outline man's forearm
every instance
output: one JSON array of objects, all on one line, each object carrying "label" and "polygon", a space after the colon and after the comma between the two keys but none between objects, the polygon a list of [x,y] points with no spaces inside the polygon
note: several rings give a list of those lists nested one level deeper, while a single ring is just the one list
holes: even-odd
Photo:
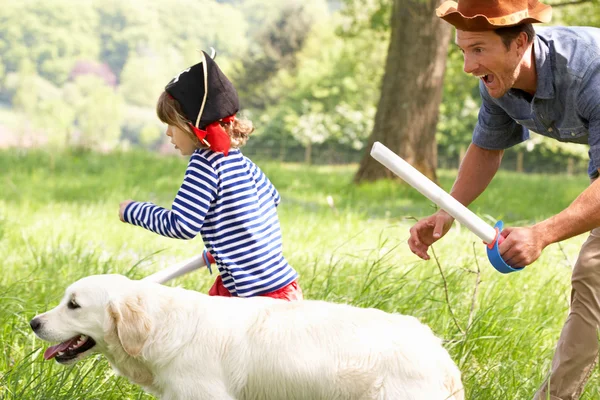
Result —
[{"label": "man's forearm", "polygon": [[487,150],[477,146],[478,145],[471,144],[468,149],[462,162],[459,168],[458,175],[450,193],[455,198],[466,207],[471,203],[484,191],[495,175],[500,165],[503,154],[503,150]]},{"label": "man's forearm", "polygon": [[534,228],[546,245],[564,240],[569,238],[589,231],[600,226],[600,179],[597,180],[587,188],[573,201],[569,207],[557,214],[535,225]]}]

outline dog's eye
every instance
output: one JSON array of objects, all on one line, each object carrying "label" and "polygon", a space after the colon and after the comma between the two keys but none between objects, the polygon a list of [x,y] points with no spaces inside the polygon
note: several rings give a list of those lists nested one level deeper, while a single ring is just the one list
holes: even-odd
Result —
[{"label": "dog's eye", "polygon": [[80,308],[80,305],[76,303],[74,299],[71,299],[67,305],[67,307],[70,309],[75,309]]}]

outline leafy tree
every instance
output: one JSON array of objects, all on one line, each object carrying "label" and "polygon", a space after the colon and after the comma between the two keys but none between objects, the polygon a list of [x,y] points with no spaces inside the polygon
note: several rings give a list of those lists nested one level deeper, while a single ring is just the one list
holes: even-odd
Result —
[{"label": "leafy tree", "polygon": [[166,128],[162,122],[157,118],[154,107],[151,108],[128,105],[124,109],[124,116],[122,126],[122,132],[121,139],[126,142],[142,145],[147,148],[153,148],[161,139],[165,137],[164,133]]},{"label": "leafy tree", "polygon": [[[392,11],[391,24],[391,36],[383,81],[380,101],[378,105],[374,128],[367,149],[376,141],[382,142],[431,179],[436,179],[437,153],[435,135],[446,61],[446,53],[451,31],[449,24],[436,17],[435,10],[440,2],[432,0],[416,0],[406,1],[396,0]],[[390,172],[367,153],[364,157],[355,178],[356,182],[391,177]]]},{"label": "leafy tree", "polygon": [[273,138],[273,142],[284,140],[301,144],[305,151],[304,160],[309,163],[313,161],[312,148],[324,143],[339,143],[342,147],[350,149],[361,149],[371,130],[381,74],[380,66],[385,56],[386,42],[372,41],[369,35],[363,33],[347,39],[335,33],[340,18],[334,18],[314,25],[297,55],[297,64],[294,70],[282,69],[269,81],[269,85],[280,91],[278,96],[279,100],[269,107],[263,117],[267,115],[268,127],[263,133]]},{"label": "leafy tree", "polygon": [[66,0],[58,0],[50,2],[42,2],[30,0],[15,2],[5,2],[0,9],[0,59],[6,72],[15,72],[22,61],[27,60],[33,64],[40,75],[54,83],[59,85],[65,82],[75,60],[82,58],[93,59],[97,58],[99,51],[99,42],[96,33],[98,19],[90,4],[86,2],[78,3],[78,7],[73,7],[73,2]]},{"label": "leafy tree", "polygon": [[1,62],[0,65],[0,92],[2,92],[2,89],[4,85],[5,77],[6,77],[4,65]]},{"label": "leafy tree", "polygon": [[218,50],[219,64],[225,71],[229,68],[223,62],[227,64],[231,58],[243,57],[247,50],[248,44],[247,30],[248,26],[243,11],[229,4],[220,4],[212,0],[178,0],[174,3],[157,0],[152,0],[157,10],[157,18],[164,35],[163,41],[169,48],[173,48],[184,56],[184,63],[179,68],[185,67],[198,62],[197,49],[208,51],[211,46]]},{"label": "leafy tree", "polygon": [[600,14],[598,11],[600,8],[600,0],[566,0],[564,1],[555,1],[549,4],[554,3],[553,10],[553,23],[578,26],[587,26],[600,27]]},{"label": "leafy tree", "polygon": [[69,74],[69,80],[75,80],[78,76],[91,74],[97,76],[103,80],[104,80],[105,84],[112,87],[117,87],[117,79],[115,75],[107,64],[88,60],[80,60],[75,63]]},{"label": "leafy tree", "polygon": [[153,108],[160,94],[171,77],[168,71],[165,71],[164,65],[158,57],[148,57],[130,56],[125,66],[121,75],[121,84],[120,89],[125,99],[129,104],[133,105],[149,107]]},{"label": "leafy tree", "polygon": [[471,140],[472,133],[476,123],[481,102],[479,91],[478,80],[463,72],[463,58],[462,54],[457,46],[451,45],[448,52],[443,90],[443,99],[440,105],[440,117],[437,129],[436,138],[440,151],[444,152],[444,157],[451,157],[458,160],[462,149],[466,149]]},{"label": "leafy tree", "polygon": [[124,102],[122,96],[112,88],[106,85],[99,77],[89,75],[79,77],[72,83],[68,84],[65,90],[65,97],[76,112],[75,125],[77,129],[71,140],[76,147],[87,148],[97,148],[110,149],[117,145],[121,134],[120,128],[123,120],[123,114]]},{"label": "leafy tree", "polygon": [[163,135],[159,127],[154,124],[149,124],[143,126],[140,132],[139,138],[141,143],[147,147],[150,147],[156,144],[163,136]]},{"label": "leafy tree", "polygon": [[371,35],[388,37],[390,29],[391,13],[394,2],[394,0],[344,0],[344,6],[341,12],[345,18],[343,23],[340,27],[340,31],[346,36],[354,36],[360,33],[369,32]]},{"label": "leafy tree", "polygon": [[38,82],[39,84],[39,78],[35,72],[35,67],[29,60],[25,59],[20,62],[20,63],[17,73],[13,75],[14,77],[14,95],[12,99],[12,104],[18,111],[22,111],[29,115],[33,115],[37,107],[40,92]]},{"label": "leafy tree", "polygon": [[76,116],[75,109],[61,98],[61,96],[57,96],[49,99],[42,100],[38,105],[34,119],[37,126],[44,131],[48,140],[48,144],[53,147],[68,148],[71,144],[71,136]]},{"label": "leafy tree", "polygon": [[[361,34],[351,38],[344,38],[334,33],[335,25],[323,23],[313,29],[300,56],[300,61],[295,81],[295,89],[291,92],[289,101],[295,104],[303,104],[301,109],[296,108],[299,118],[299,126],[304,126],[306,132],[302,135],[297,127],[292,127],[293,137],[301,138],[306,150],[310,151],[310,145],[322,143],[327,139],[355,149],[361,149],[371,131],[382,71],[380,66],[385,56],[385,42],[373,42],[365,35]],[[310,120],[313,126],[310,130],[306,129]],[[306,143],[311,138],[313,143]]]},{"label": "leafy tree", "polygon": [[[287,77],[294,74],[298,63],[298,56],[313,26],[323,19],[327,12],[325,3],[321,1],[314,1],[302,2],[298,0],[287,2],[276,19],[275,19],[262,30],[258,31],[255,38],[256,47],[251,47],[247,58],[243,64],[238,64],[238,69],[234,72],[233,79],[245,108],[264,109],[275,102],[290,89],[284,84],[291,81]],[[284,83],[281,88],[277,83]]]},{"label": "leafy tree", "polygon": [[[23,113],[29,127],[43,132],[50,146],[58,146],[63,147],[69,144],[69,133],[75,117],[75,110],[62,99],[62,90],[51,83],[35,74],[33,65],[28,60],[24,59],[17,73],[11,73],[8,80],[10,88],[14,94],[12,98],[15,109]],[[30,130],[21,133],[27,135],[31,134]]]},{"label": "leafy tree", "polygon": [[99,57],[110,66],[119,79],[124,66],[129,56],[136,51],[148,51],[150,45],[161,32],[161,28],[152,2],[142,7],[142,3],[123,2],[118,0],[107,0],[97,4],[96,10],[99,20],[98,34],[102,45]]}]

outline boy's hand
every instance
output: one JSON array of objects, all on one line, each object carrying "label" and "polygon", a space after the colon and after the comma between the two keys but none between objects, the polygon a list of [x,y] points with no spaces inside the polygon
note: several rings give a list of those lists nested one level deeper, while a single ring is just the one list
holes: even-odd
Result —
[{"label": "boy's hand", "polygon": [[125,200],[120,203],[119,213],[119,217],[122,222],[125,222],[124,217],[125,208],[131,203],[135,201],[132,200]]}]

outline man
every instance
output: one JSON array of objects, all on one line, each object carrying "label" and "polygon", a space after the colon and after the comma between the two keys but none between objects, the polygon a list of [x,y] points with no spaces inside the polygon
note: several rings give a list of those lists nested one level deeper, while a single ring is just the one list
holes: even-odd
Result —
[{"label": "man", "polygon": [[[595,181],[599,174],[600,162],[600,29],[553,27],[533,30],[532,23],[551,21],[551,7],[534,0],[502,0],[498,1],[458,0],[458,4],[448,0],[437,9],[437,15],[456,27],[456,43],[464,54],[464,71],[479,78],[482,103],[471,143],[459,169],[451,195],[467,206],[483,192],[499,168],[504,150],[527,139],[529,130],[566,142],[588,143],[590,147],[590,166],[588,172],[593,182],[565,210],[532,226],[507,228],[502,233],[506,238],[499,248],[503,259],[512,267],[523,267],[534,262],[546,246],[588,231],[590,236],[583,246],[572,274],[571,308],[558,342],[549,377],[536,394],[535,399],[578,399],[598,357],[598,329],[600,325],[600,216],[600,181]],[[410,231],[409,246],[416,255],[427,260],[429,246],[443,236],[453,223],[453,218],[444,211],[439,211],[415,224]]]}]

